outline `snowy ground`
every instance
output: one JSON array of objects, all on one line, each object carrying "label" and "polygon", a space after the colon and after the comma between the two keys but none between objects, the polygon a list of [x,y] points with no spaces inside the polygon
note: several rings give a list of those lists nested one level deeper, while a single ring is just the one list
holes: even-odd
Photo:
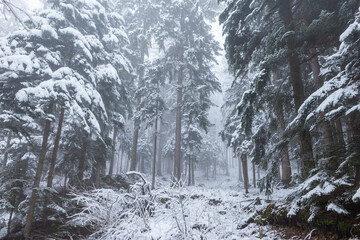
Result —
[{"label": "snowy ground", "polygon": [[[259,190],[252,188],[249,194],[245,195],[244,190],[240,184],[234,180],[234,176],[229,177],[219,176],[217,180],[211,180],[197,179],[196,186],[185,186],[181,188],[171,188],[169,182],[164,179],[160,180],[157,189],[151,192],[153,199],[153,209],[152,214],[146,214],[139,216],[132,210],[128,215],[123,213],[127,211],[122,202],[113,199],[118,199],[117,193],[107,193],[109,199],[95,207],[93,203],[88,204],[94,210],[93,214],[88,215],[92,210],[87,209],[84,214],[76,217],[74,223],[82,225],[89,224],[89,219],[93,218],[97,225],[101,225],[100,219],[107,218],[106,222],[97,233],[93,235],[90,239],[155,239],[163,240],[178,239],[240,239],[244,240],[249,239],[282,239],[281,234],[271,230],[270,226],[260,226],[253,223],[245,224],[250,217],[258,210],[267,206],[266,198],[263,194],[259,194]],[[283,190],[272,195],[272,202],[281,200],[287,193]],[[99,209],[106,205],[111,205],[113,210],[109,213],[104,209],[101,215]],[[261,205],[254,204],[257,197],[261,199]],[[124,194],[119,196],[124,199]],[[104,195],[105,193],[98,193]]]}]

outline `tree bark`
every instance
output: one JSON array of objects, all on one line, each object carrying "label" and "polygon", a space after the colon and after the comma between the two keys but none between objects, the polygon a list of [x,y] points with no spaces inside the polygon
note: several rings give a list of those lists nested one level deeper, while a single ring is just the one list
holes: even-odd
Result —
[{"label": "tree bark", "polygon": [[[178,60],[180,64],[178,72],[177,87],[177,91],[176,114],[176,122],[175,137],[174,170],[174,182],[180,183],[181,177],[181,167],[182,163],[181,158],[181,131],[182,109],[183,81],[183,72],[184,48],[182,40],[179,44]],[[181,13],[180,20],[180,30],[183,34],[184,28],[184,22],[185,20],[183,15]]]},{"label": "tree bark", "polygon": [[158,147],[157,152],[158,150],[157,157],[157,176],[162,176],[162,155],[161,150],[162,144],[161,127],[161,118],[159,118],[158,129],[159,127],[158,133],[159,131],[158,136]]},{"label": "tree bark", "polygon": [[[137,149],[138,141],[140,126],[140,119],[138,115],[140,110],[141,98],[141,94],[138,93],[137,97],[136,98],[136,110],[134,120],[134,128],[132,145],[131,158],[130,171],[134,171],[136,170],[137,160]],[[143,83],[144,75],[144,70],[143,66],[145,57],[146,45],[146,40],[142,39],[141,43],[140,52],[140,63],[138,69],[138,86],[141,87]],[[144,26],[144,31],[143,33],[144,35],[146,30]]]},{"label": "tree bark", "polygon": [[[55,137],[54,146],[51,158],[47,182],[47,188],[52,188],[54,175],[56,162],[57,158],[57,155],[60,143],[61,136],[63,123],[64,118],[65,108],[61,107],[56,135]],[[45,225],[47,221],[47,206],[49,202],[50,194],[47,190],[45,196],[43,212],[43,224]]]},{"label": "tree bark", "polygon": [[242,153],[241,156],[242,163],[243,169],[244,183],[245,193],[248,193],[249,185],[248,169],[247,164],[247,155],[246,153]]},{"label": "tree bark", "polygon": [[192,178],[191,169],[191,159],[189,155],[188,162],[188,186],[191,186],[192,182],[191,176]]},{"label": "tree bark", "polygon": [[350,155],[353,155],[355,159],[351,160],[353,161],[354,170],[355,174],[354,178],[355,180],[354,187],[359,188],[360,186],[360,163],[359,159],[360,153],[360,123],[359,118],[360,120],[360,115],[358,112],[354,111],[353,113],[349,114],[349,126],[351,133],[351,137],[349,145],[349,149]]},{"label": "tree bark", "polygon": [[[281,180],[285,187],[288,187],[291,181],[291,167],[289,153],[287,144],[285,144],[280,150],[281,162],[281,166],[282,178]],[[281,132],[279,138],[280,141],[283,140],[283,134],[286,128],[286,124],[284,119],[283,104],[281,100],[277,100],[275,104],[275,114],[278,121],[280,130]],[[273,82],[275,86],[280,87],[278,83],[279,78],[278,73],[279,75],[277,68],[273,73]]]},{"label": "tree bark", "polygon": [[217,162],[215,157],[213,163],[214,164],[213,175],[214,179],[216,179],[217,171]]},{"label": "tree bark", "polygon": [[7,140],[5,150],[3,161],[3,168],[5,168],[7,164],[8,159],[8,155],[10,148],[11,139],[12,135],[11,137],[12,134],[10,129],[7,136]]},{"label": "tree bark", "polygon": [[117,133],[118,132],[116,127],[114,126],[113,134],[112,145],[113,145],[111,159],[110,161],[109,172],[110,177],[113,173],[114,164],[115,158],[116,141]]},{"label": "tree bark", "polygon": [[124,150],[122,149],[120,153],[120,162],[118,170],[118,174],[120,172],[122,172],[123,164]]},{"label": "tree bark", "polygon": [[228,150],[229,150],[225,144],[225,159],[226,157],[225,162],[225,168],[226,172],[225,175],[227,176],[231,175],[229,173],[229,155]]},{"label": "tree bark", "polygon": [[255,189],[256,187],[256,168],[254,163],[252,164],[252,168],[253,172],[252,170],[253,176],[253,185]]},{"label": "tree bark", "polygon": [[241,182],[245,181],[243,179],[242,171],[243,171],[242,169],[241,158],[239,155],[238,162],[238,180]]},{"label": "tree bark", "polygon": [[[300,107],[305,100],[305,96],[304,87],[301,74],[301,66],[298,53],[297,54],[296,47],[295,28],[293,18],[291,6],[291,1],[287,0],[279,0],[279,14],[284,24],[286,32],[294,32],[294,34],[289,35],[286,40],[286,44],[288,48],[288,57],[290,72],[290,80],[293,90],[293,98],[295,103],[295,107],[296,113]],[[300,157],[302,160],[302,176],[305,180],[310,172],[315,166],[315,162],[313,157],[313,153],[310,133],[308,129],[299,130],[300,150]]]},{"label": "tree bark", "polygon": [[97,159],[96,162],[96,172],[95,185],[96,189],[99,189],[100,187],[100,183],[101,167],[101,163],[100,159]]},{"label": "tree bark", "polygon": [[[183,74],[183,70],[181,66],[178,73],[177,90],[177,94],[176,115],[176,120],[175,139],[175,143],[174,164],[174,178],[175,182],[180,182],[181,178],[181,128],[182,122],[181,124],[182,114],[182,90]],[[182,62],[182,60],[179,61]]]},{"label": "tree bark", "polygon": [[78,178],[78,182],[81,186],[83,182],[84,171],[85,169],[86,156],[87,148],[88,142],[87,144],[88,139],[87,138],[87,134],[85,134],[83,138],[83,145],[81,151],[80,160],[79,158],[78,172],[77,176]]},{"label": "tree bark", "polygon": [[145,173],[145,160],[143,156],[140,156],[140,171],[141,173]]},{"label": "tree bark", "polygon": [[194,185],[195,185],[195,181],[194,166],[194,159],[192,159],[191,162],[191,181],[192,179],[191,184]]},{"label": "tree bark", "polygon": [[156,166],[157,149],[157,145],[158,127],[158,102],[157,100],[156,107],[156,113],[154,127],[154,137],[153,158],[152,175],[152,184],[151,188],[152,190],[155,189],[155,184]]},{"label": "tree bark", "polygon": [[[137,149],[139,133],[140,125],[140,120],[138,116],[135,116],[134,123],[134,128],[133,137],[131,154],[130,171],[134,171],[136,170],[137,160]],[[140,105],[140,97],[137,97],[137,105]],[[137,110],[135,114],[138,113],[138,110]]]},{"label": "tree bark", "polygon": [[[37,188],[39,188],[42,173],[45,157],[46,156],[48,139],[50,134],[51,121],[48,118],[45,123],[45,125],[44,129],[41,150],[39,156],[39,161],[37,165],[32,192],[31,195],[29,202],[29,206],[26,218],[26,221],[23,234],[25,239],[29,239],[31,231],[32,223],[34,215],[35,208],[37,196]],[[50,103],[48,109],[48,113],[52,113],[53,103]]]}]

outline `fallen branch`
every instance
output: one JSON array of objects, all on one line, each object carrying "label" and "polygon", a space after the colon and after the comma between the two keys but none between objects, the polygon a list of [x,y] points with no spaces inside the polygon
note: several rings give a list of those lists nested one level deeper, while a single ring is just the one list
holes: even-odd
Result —
[{"label": "fallen branch", "polygon": [[311,239],[312,233],[316,230],[318,230],[316,228],[312,230],[311,231],[304,239],[304,240]]}]

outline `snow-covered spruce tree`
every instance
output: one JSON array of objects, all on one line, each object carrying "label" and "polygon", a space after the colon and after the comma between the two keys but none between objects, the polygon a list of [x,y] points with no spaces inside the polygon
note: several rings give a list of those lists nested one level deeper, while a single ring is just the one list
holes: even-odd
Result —
[{"label": "snow-covered spruce tree", "polygon": [[[318,213],[322,211],[333,211],[341,215],[347,215],[353,213],[346,207],[354,201],[358,201],[359,175],[359,131],[360,127],[359,122],[359,102],[360,98],[359,71],[360,66],[359,61],[360,21],[360,11],[357,12],[356,18],[340,36],[340,40],[341,44],[339,48],[334,54],[327,57],[323,71],[329,79],[324,82],[323,86],[309,96],[301,107],[298,116],[289,127],[303,127],[304,124],[312,128],[322,124],[325,121],[330,121],[341,116],[348,119],[348,125],[345,137],[347,145],[346,158],[340,162],[336,156],[330,157],[325,157],[320,160],[317,174],[299,186],[297,190],[297,194],[292,197],[293,203],[289,215],[295,214],[301,209],[310,207],[311,213],[309,221],[314,220]],[[328,72],[329,69],[337,72]]]},{"label": "snow-covered spruce tree", "polygon": [[[286,126],[284,111],[284,103],[289,101],[283,101],[289,94],[285,94],[286,85],[283,80],[279,79],[271,82],[271,75],[277,75],[279,66],[284,64],[285,53],[280,39],[284,33],[283,31],[282,24],[274,20],[274,16],[266,15],[266,8],[261,14],[257,12],[256,6],[251,6],[249,1],[241,1],[241,2],[229,4],[228,6],[220,17],[220,21],[224,23],[224,32],[229,34],[226,41],[227,55],[230,64],[230,68],[234,73],[237,78],[229,91],[239,95],[232,94],[228,96],[226,106],[232,105],[234,110],[237,103],[239,119],[230,120],[236,116],[229,115],[226,125],[228,129],[223,132],[223,137],[227,136],[230,144],[233,133],[239,136],[246,135],[248,139],[253,139],[253,162],[267,169],[269,160],[274,162],[276,158],[269,158],[270,148],[274,146],[269,142],[278,142]],[[282,181],[285,186],[288,186],[291,179],[291,171],[287,143],[281,147],[280,154],[282,169]],[[279,128],[279,134],[272,133],[273,137],[271,139],[267,137],[274,125],[275,119],[277,119],[279,124],[274,126]],[[259,136],[268,139],[260,145],[257,145]],[[274,31],[270,31],[266,24],[271,24],[272,27],[280,30]],[[272,166],[277,167],[279,163],[273,162]],[[273,169],[267,174],[273,174],[275,169]],[[259,151],[258,147],[263,148],[263,151]],[[241,132],[235,133],[235,128]],[[267,131],[258,131],[261,129]],[[233,99],[237,99],[236,103]],[[271,121],[264,121],[268,119]]]},{"label": "snow-covered spruce tree", "polygon": [[[136,75],[136,90],[144,87],[145,58],[148,53],[150,47],[154,32],[153,30],[158,22],[159,14],[159,6],[157,0],[152,0],[150,1],[146,0],[136,1],[138,0],[125,1],[121,0],[116,2],[116,7],[119,12],[123,12],[126,24],[126,31],[129,37],[130,45],[130,51],[129,51],[131,62],[135,67]],[[136,170],[137,162],[137,151],[140,127],[141,121],[140,116],[142,97],[139,91],[135,90],[134,98],[133,100],[135,107],[133,121],[134,126],[133,131],[131,155],[131,161],[130,170]]]},{"label": "snow-covered spruce tree", "polygon": [[[287,7],[284,1],[273,2],[265,1],[231,1],[219,19],[224,23],[224,32],[228,34],[226,43],[227,49],[227,56],[231,67],[237,77],[245,79],[253,79],[249,91],[244,94],[245,100],[239,105],[242,115],[243,123],[250,129],[251,121],[256,121],[256,113],[259,109],[263,109],[270,120],[266,125],[267,133],[272,135],[271,139],[263,136],[264,142],[269,146],[265,148],[268,153],[262,156],[271,156],[274,152],[270,142],[279,142],[276,138],[281,140],[277,147],[282,160],[282,182],[288,186],[290,179],[289,162],[290,154],[287,149],[289,139],[284,136],[285,127],[293,116],[293,109],[291,105],[287,106],[283,103],[291,103],[287,89],[289,84],[293,87],[295,110],[299,108],[300,98],[304,100],[306,96],[300,85],[304,85],[306,91],[312,92],[318,81],[318,65],[315,48],[326,49],[332,46],[336,40],[337,32],[344,27],[344,22],[350,17],[341,15],[355,3],[347,0],[343,3],[330,3],[326,1],[322,4],[301,3],[297,5],[296,0]],[[301,129],[296,130],[300,137],[300,158],[311,160],[305,156],[312,148],[307,128]],[[301,67],[300,62],[310,62],[314,82],[305,81],[309,71],[306,66]],[[325,126],[320,129],[324,136],[324,141],[328,141],[329,128]],[[297,34],[287,35],[289,29],[295,21],[301,22],[292,30]],[[303,178],[314,167],[303,168]],[[258,71],[264,76],[262,79],[251,76]],[[290,65],[289,79],[284,64]],[[325,29],[320,26],[324,21],[330,22]],[[260,115],[259,123],[264,123],[264,117]],[[296,51],[298,56],[291,55],[287,53]],[[296,10],[292,9],[293,4],[298,6]],[[253,151],[258,159],[261,155]],[[327,31],[331,34],[320,34]],[[293,74],[299,70],[301,74]],[[280,29],[275,32],[271,29]],[[312,165],[311,161],[305,164]],[[291,16],[293,10],[295,15]],[[253,71],[252,75],[247,75]],[[287,115],[283,113],[291,113]]]},{"label": "snow-covered spruce tree", "polygon": [[[2,76],[8,80],[3,86],[7,87],[12,83],[9,89],[14,89],[13,92],[9,91],[1,93],[7,95],[8,99],[13,100],[16,92],[17,100],[22,103],[21,109],[28,115],[30,111],[36,116],[46,116],[46,111],[50,113],[57,108],[62,109],[66,107],[70,114],[65,114],[65,122],[70,124],[65,127],[66,139],[71,141],[73,135],[80,137],[80,145],[73,145],[80,151],[78,176],[81,182],[86,163],[85,159],[86,155],[100,163],[105,161],[106,147],[104,140],[108,131],[107,126],[123,124],[122,116],[126,111],[126,91],[118,75],[125,76],[131,69],[129,63],[122,54],[123,45],[127,42],[126,35],[121,27],[122,20],[119,15],[112,13],[107,13],[102,5],[97,2],[85,3],[86,2],[57,1],[54,5],[54,10],[46,10],[33,17],[36,28],[32,23],[28,23],[29,31],[17,31],[4,43],[12,47],[9,51],[3,52],[2,67],[7,71]],[[40,181],[46,153],[47,143],[50,133],[50,124],[51,118],[46,117],[42,148],[29,209],[27,220],[25,235],[29,237],[36,199],[36,190]],[[56,153],[59,146],[59,137],[57,137],[53,152],[55,157],[51,160],[49,178],[52,179],[56,158]],[[86,144],[100,144],[97,153],[103,155],[97,157],[86,150]],[[107,104],[105,109],[104,102],[114,99],[120,100],[118,104]],[[95,173],[100,173],[99,164]],[[10,127],[18,131],[19,127]],[[9,116],[1,115],[10,120]],[[51,179],[47,183],[51,186]],[[13,124],[20,121],[12,121]]]},{"label": "snow-covered spruce tree", "polygon": [[[62,3],[55,3],[54,7],[59,9],[66,17],[72,26],[85,36],[92,55],[92,60],[87,67],[93,68],[88,70],[86,68],[82,70],[94,84],[101,98],[105,105],[103,107],[107,114],[98,117],[100,131],[94,144],[100,146],[101,151],[97,150],[94,154],[88,156],[97,165],[92,175],[98,186],[101,169],[105,169],[105,160],[107,153],[106,148],[107,148],[105,141],[112,129],[113,134],[111,135],[116,137],[117,129],[122,125],[129,106],[126,89],[131,87],[126,79],[130,77],[131,65],[125,56],[126,46],[128,42],[127,36],[123,28],[123,20],[121,16],[111,11],[106,2],[93,2],[65,1]],[[82,156],[86,156],[86,149],[91,149],[91,142],[86,143],[88,138],[91,139],[91,134],[85,134],[82,148],[85,152]],[[80,161],[80,170],[78,176],[81,180],[85,167],[84,162]],[[99,110],[93,109],[95,111],[99,112]]]},{"label": "snow-covered spruce tree", "polygon": [[215,60],[214,57],[218,50],[218,46],[210,33],[210,26],[205,22],[205,18],[203,12],[198,2],[170,0],[168,1],[161,1],[162,17],[159,27],[156,41],[165,53],[165,58],[170,69],[169,73],[169,77],[176,88],[176,115],[175,138],[174,170],[173,175],[175,181],[180,181],[182,173],[181,134],[182,136],[182,114],[193,115],[189,112],[185,113],[184,103],[186,91],[196,91],[188,101],[201,106],[196,110],[200,114],[198,119],[193,118],[193,121],[198,123],[200,127],[207,128],[208,122],[206,114],[201,112],[207,110],[210,102],[209,98],[210,92],[219,91],[220,86],[210,68],[212,64]]}]

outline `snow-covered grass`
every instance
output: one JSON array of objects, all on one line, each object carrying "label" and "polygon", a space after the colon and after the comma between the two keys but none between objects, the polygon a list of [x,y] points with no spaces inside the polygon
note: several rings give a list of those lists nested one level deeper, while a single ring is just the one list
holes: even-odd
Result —
[{"label": "snow-covered grass", "polygon": [[[88,239],[220,239],[281,239],[280,234],[272,230],[267,226],[259,226],[254,223],[246,224],[247,220],[254,215],[256,211],[267,206],[266,197],[259,193],[258,189],[250,189],[250,193],[245,195],[244,190],[235,180],[235,176],[229,177],[221,176],[216,180],[208,181],[200,179],[195,186],[171,187],[170,181],[160,180],[157,189],[142,195],[138,189],[128,193],[117,192],[110,190],[98,190],[76,196],[75,200],[83,206],[82,212],[73,216],[69,224],[80,226],[90,226],[98,230]],[[286,195],[283,191],[273,196],[274,200],[278,201]],[[256,197],[260,197],[261,205],[255,205]],[[148,204],[149,208],[140,208],[143,203]]]}]

